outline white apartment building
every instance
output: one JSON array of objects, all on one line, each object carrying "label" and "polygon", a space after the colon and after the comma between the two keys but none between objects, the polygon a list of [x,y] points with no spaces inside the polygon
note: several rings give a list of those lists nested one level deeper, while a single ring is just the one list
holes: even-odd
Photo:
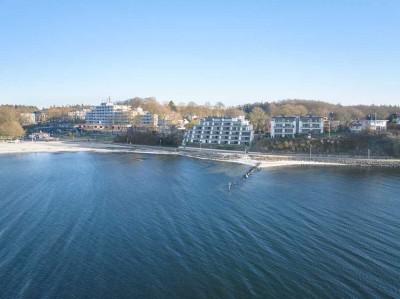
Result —
[{"label": "white apartment building", "polygon": [[254,138],[253,126],[249,124],[249,120],[248,122],[243,115],[238,117],[208,117],[201,120],[200,125],[194,127],[186,132],[183,142],[184,145],[192,143],[221,144],[246,145],[250,145]]},{"label": "white apartment building", "polygon": [[324,117],[310,115],[302,116],[288,116],[282,115],[271,118],[271,137],[274,138],[286,138],[284,137],[294,138],[296,134],[322,134],[324,131]]},{"label": "white apartment building", "polygon": [[79,110],[68,112],[68,116],[70,119],[77,120],[84,120],[86,119],[86,115],[89,111],[90,113],[90,109],[81,109],[83,110]]},{"label": "white apartment building", "polygon": [[139,126],[153,128],[157,128],[158,124],[158,114],[155,114],[147,113],[143,115],[141,115],[139,122]]},{"label": "white apartment building", "polygon": [[308,115],[299,117],[299,132],[297,133],[304,134],[320,134],[324,133],[324,124],[325,118],[320,116],[314,116],[310,114]]},{"label": "white apartment building", "polygon": [[362,124],[362,128],[363,130],[374,131],[386,131],[387,129],[387,124],[388,120],[379,120],[374,119],[370,120],[361,120],[360,123]]},{"label": "white apartment building", "polygon": [[350,126],[349,126],[351,133],[356,134],[358,134],[364,131],[386,131],[387,127],[387,124],[388,120],[360,120],[356,120],[351,122]]},{"label": "white apartment building", "polygon": [[284,137],[289,137],[294,138],[294,136],[297,132],[298,124],[298,117],[294,116],[287,116],[283,115],[281,116],[277,116],[272,118],[270,122],[271,132],[271,136],[272,138],[279,137],[277,138]]}]

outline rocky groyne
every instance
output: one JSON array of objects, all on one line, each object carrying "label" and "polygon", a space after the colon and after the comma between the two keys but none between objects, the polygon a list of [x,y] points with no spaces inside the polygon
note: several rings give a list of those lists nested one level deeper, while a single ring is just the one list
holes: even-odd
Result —
[{"label": "rocky groyne", "polygon": [[273,162],[282,161],[300,161],[309,162],[330,163],[335,164],[350,165],[364,167],[368,166],[371,167],[389,167],[393,168],[396,167],[400,167],[400,159],[377,158],[366,158],[340,157],[316,157],[294,156],[286,156],[264,155],[253,155],[252,159],[259,161],[269,161]]}]

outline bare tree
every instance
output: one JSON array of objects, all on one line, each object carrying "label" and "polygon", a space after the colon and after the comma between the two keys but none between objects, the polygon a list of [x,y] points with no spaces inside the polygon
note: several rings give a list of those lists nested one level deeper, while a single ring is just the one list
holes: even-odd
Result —
[{"label": "bare tree", "polygon": [[245,114],[245,112],[239,109],[232,107],[230,107],[225,110],[224,115],[230,117],[237,117]]},{"label": "bare tree", "polygon": [[256,133],[259,133],[264,128],[266,121],[266,115],[263,109],[259,108],[260,107],[255,107],[249,115],[250,121],[250,122],[254,127]]}]

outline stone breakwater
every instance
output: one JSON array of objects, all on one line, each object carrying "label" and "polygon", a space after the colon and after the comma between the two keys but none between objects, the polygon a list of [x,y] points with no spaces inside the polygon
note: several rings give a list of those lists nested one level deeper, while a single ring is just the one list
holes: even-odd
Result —
[{"label": "stone breakwater", "polygon": [[[233,162],[240,160],[242,160],[244,155],[242,154],[238,154],[222,153],[207,151],[209,152],[194,152],[184,151],[181,151],[177,152],[178,155],[186,157],[193,158],[208,160],[220,161]],[[247,164],[255,164],[250,162]]]},{"label": "stone breakwater", "polygon": [[346,157],[325,157],[317,156],[311,157],[291,155],[286,155],[282,156],[278,155],[262,154],[250,154],[245,155],[241,153],[230,153],[226,151],[210,150],[205,151],[197,150],[176,149],[164,148],[164,150],[173,154],[191,158],[195,158],[199,159],[208,160],[228,162],[233,162],[255,166],[262,162],[266,163],[270,162],[272,167],[275,163],[278,166],[282,166],[286,161],[288,166],[291,165],[330,165],[334,166],[341,165],[357,166],[362,167],[390,167],[394,168],[400,167],[400,159],[392,159],[378,158],[374,157],[373,159]]},{"label": "stone breakwater", "polygon": [[345,157],[307,157],[285,156],[255,155],[251,155],[252,159],[259,161],[268,161],[272,162],[285,161],[293,161],[314,162],[334,164],[348,165],[364,167],[400,167],[400,159],[383,159],[385,158],[377,159],[368,159]]}]

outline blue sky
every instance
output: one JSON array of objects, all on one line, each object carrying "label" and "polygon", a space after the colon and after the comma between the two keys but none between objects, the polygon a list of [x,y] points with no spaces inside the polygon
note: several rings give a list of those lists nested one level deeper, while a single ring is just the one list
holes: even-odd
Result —
[{"label": "blue sky", "polygon": [[156,97],[160,102],[173,100],[177,103],[194,101],[200,104],[221,101],[227,106],[257,101],[274,101],[291,98],[319,100],[344,104],[385,104],[400,105],[400,1],[380,0],[282,1],[206,1],[72,1],[0,0],[0,104],[7,103],[43,106],[87,103],[96,104],[109,96],[114,100],[122,100],[134,97]]}]

